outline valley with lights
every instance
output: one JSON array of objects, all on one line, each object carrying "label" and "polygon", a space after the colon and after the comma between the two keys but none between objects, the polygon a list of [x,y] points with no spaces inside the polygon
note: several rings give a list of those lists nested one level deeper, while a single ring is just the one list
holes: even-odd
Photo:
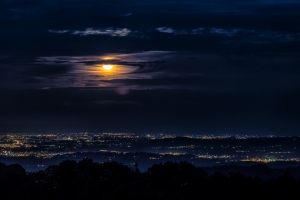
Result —
[{"label": "valley with lights", "polygon": [[271,135],[261,136],[239,135],[188,135],[180,136],[169,134],[145,134],[123,133],[92,133],[85,132],[81,133],[32,134],[18,133],[0,134],[0,157],[2,161],[9,164],[17,162],[22,164],[23,167],[30,171],[35,171],[43,169],[50,165],[55,164],[67,159],[80,160],[86,157],[93,159],[98,162],[113,161],[120,162],[130,166],[135,163],[139,163],[141,170],[145,170],[150,166],[155,163],[170,161],[187,161],[197,166],[205,167],[235,164],[244,165],[252,165],[256,163],[263,163],[273,167],[289,165],[289,166],[298,165],[300,160],[300,152],[299,137],[279,137]]}]

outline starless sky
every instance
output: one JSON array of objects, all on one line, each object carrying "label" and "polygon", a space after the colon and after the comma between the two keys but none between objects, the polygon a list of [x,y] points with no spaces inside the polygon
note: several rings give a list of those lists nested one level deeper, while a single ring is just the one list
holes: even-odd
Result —
[{"label": "starless sky", "polygon": [[[222,134],[257,134],[300,135],[300,0],[163,0],[123,0],[0,0],[0,132],[32,132],[36,133],[89,131],[90,132],[126,132]],[[102,67],[103,63],[115,65],[111,71],[105,71]]]}]

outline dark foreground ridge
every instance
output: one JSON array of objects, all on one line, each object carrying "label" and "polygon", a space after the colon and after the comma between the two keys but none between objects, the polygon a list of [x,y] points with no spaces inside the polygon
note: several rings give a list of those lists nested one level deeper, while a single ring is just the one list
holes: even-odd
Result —
[{"label": "dark foreground ridge", "polygon": [[202,198],[207,199],[226,198],[239,198],[253,199],[258,197],[271,199],[284,198],[282,199],[300,198],[300,194],[297,189],[300,188],[300,179],[296,180],[288,171],[276,178],[265,180],[259,177],[252,177],[244,175],[239,172],[232,172],[227,175],[217,172],[209,175],[201,168],[195,166],[187,162],[167,162],[163,164],[155,164],[149,168],[146,172],[140,172],[137,163],[131,168],[121,163],[115,162],[109,162],[99,163],[87,158],[78,162],[71,160],[66,160],[56,165],[49,166],[47,169],[37,172],[27,172],[19,164],[7,165],[0,163],[0,185],[1,199],[26,199],[30,200],[41,199],[49,200],[64,199],[158,199],[179,199]]}]

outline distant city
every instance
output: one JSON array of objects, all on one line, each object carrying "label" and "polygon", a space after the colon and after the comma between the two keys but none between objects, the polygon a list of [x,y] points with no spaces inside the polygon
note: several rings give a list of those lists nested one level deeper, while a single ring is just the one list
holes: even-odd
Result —
[{"label": "distant city", "polygon": [[0,161],[9,164],[18,163],[28,170],[33,171],[44,169],[50,165],[56,164],[64,160],[70,159],[77,160],[87,157],[91,158],[98,162],[113,161],[121,162],[128,165],[139,164],[141,170],[145,170],[154,163],[169,161],[179,161],[184,160],[192,163],[198,166],[214,166],[230,164],[263,163],[267,164],[276,163],[280,163],[285,166],[291,166],[300,165],[300,137],[281,137],[273,135],[260,136],[254,135],[186,135],[180,136],[169,134],[145,134],[123,133],[89,133],[85,132],[82,133],[31,134],[21,133],[9,133],[0,135]]}]

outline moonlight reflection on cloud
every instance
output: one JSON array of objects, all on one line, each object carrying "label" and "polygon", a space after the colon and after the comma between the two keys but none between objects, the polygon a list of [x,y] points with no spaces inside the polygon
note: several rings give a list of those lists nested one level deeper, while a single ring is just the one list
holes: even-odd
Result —
[{"label": "moonlight reflection on cloud", "polygon": [[148,86],[141,85],[138,83],[154,79],[158,77],[164,76],[164,72],[161,67],[165,64],[161,61],[166,61],[169,59],[171,52],[159,51],[147,51],[145,52],[139,52],[122,54],[114,53],[106,54],[98,56],[63,56],[41,57],[36,59],[35,63],[41,66],[45,66],[49,68],[53,68],[53,66],[60,69],[66,69],[58,74],[54,83],[52,79],[48,81],[47,77],[44,78],[42,84],[32,83],[42,88],[46,87],[55,88],[88,87],[111,88],[129,87],[136,89],[140,89]]},{"label": "moonlight reflection on cloud", "polygon": [[135,75],[131,73],[134,73],[137,69],[138,71],[138,67],[134,66],[132,66],[116,64],[111,65],[101,64],[102,65],[98,65],[86,66],[84,70],[81,71],[88,76],[88,74],[97,75],[101,77],[102,77],[101,80],[112,79],[124,79],[133,78],[134,76]]}]

